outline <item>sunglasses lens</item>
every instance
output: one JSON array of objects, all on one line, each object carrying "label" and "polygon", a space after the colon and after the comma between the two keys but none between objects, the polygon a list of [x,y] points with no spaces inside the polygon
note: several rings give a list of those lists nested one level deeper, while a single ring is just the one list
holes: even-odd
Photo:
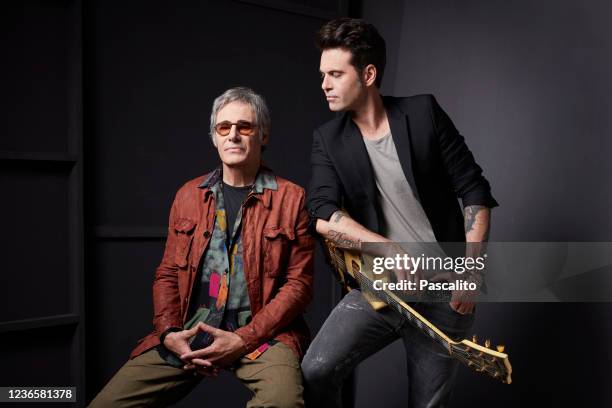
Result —
[{"label": "sunglasses lens", "polygon": [[240,123],[237,125],[237,129],[238,131],[241,135],[246,136],[252,135],[253,131],[253,127],[252,124],[248,123]]},{"label": "sunglasses lens", "polygon": [[233,124],[227,123],[223,123],[216,125],[215,129],[220,135],[224,136],[228,135],[231,129],[232,125]]}]

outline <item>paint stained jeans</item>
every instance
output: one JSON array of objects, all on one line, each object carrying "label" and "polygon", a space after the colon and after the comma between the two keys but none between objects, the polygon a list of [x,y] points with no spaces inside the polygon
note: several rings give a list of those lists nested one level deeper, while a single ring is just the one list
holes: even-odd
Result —
[{"label": "paint stained jeans", "polygon": [[[458,365],[457,361],[451,358],[445,350],[426,335],[411,325],[397,312],[388,307],[380,311],[375,311],[358,290],[351,290],[332,311],[307,351],[302,364],[306,393],[306,406],[317,407],[341,407],[340,394],[342,383],[359,363],[399,338],[403,339],[406,355],[408,376],[407,407],[414,408],[447,407]],[[423,316],[452,338],[465,336],[474,322],[474,314],[462,315],[452,310],[447,302],[423,303],[415,307]]]}]

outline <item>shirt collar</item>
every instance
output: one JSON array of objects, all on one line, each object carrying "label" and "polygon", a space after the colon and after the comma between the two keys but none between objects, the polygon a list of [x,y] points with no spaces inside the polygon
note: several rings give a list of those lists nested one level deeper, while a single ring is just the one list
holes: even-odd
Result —
[{"label": "shirt collar", "polygon": [[[254,183],[251,193],[258,194],[262,194],[266,188],[267,189],[276,191],[278,187],[277,185],[276,178],[270,169],[262,165],[259,170]],[[202,188],[208,188],[208,190],[222,181],[222,174],[221,167],[217,167],[216,169],[204,177],[204,181],[197,187]]]}]

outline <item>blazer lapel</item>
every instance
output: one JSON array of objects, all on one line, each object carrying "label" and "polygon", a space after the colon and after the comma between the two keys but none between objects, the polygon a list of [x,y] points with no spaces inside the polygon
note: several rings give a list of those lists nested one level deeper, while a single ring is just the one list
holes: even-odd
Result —
[{"label": "blazer lapel", "polygon": [[393,139],[401,166],[406,179],[410,185],[416,198],[420,201],[420,199],[413,172],[410,133],[408,123],[409,117],[394,104],[392,99],[385,97],[384,102]]},{"label": "blazer lapel", "polygon": [[342,137],[346,154],[346,158],[350,161],[353,168],[358,176],[355,180],[364,189],[371,203],[375,202],[376,196],[374,176],[369,157],[364,144],[361,133],[348,114],[345,114],[344,128]]}]

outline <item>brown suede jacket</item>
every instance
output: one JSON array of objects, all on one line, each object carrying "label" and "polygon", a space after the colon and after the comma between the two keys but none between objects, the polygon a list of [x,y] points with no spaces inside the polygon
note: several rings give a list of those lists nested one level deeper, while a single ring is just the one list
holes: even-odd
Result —
[{"label": "brown suede jacket", "polygon": [[[243,206],[242,230],[244,270],[253,320],[236,331],[246,344],[244,354],[250,353],[267,340],[276,339],[293,349],[299,358],[303,357],[309,342],[309,331],[302,314],[313,297],[313,275],[314,241],[308,230],[308,217],[305,207],[305,194],[303,188],[277,176],[277,190],[266,189],[260,194],[250,193]],[[208,175],[188,181],[177,193],[170,212],[168,234],[163,258],[156,271],[153,287],[154,331],[139,341],[129,358],[135,357],[159,344],[159,336],[169,328],[185,326],[191,296],[195,278],[204,252],[208,246],[214,226],[215,212],[214,196],[210,189],[198,187]]]}]

